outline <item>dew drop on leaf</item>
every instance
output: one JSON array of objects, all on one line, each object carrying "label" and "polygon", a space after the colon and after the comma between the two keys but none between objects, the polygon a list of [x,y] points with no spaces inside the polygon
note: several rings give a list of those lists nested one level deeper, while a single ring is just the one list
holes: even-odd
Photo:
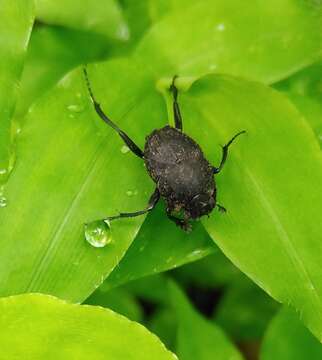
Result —
[{"label": "dew drop on leaf", "polygon": [[129,146],[123,145],[121,148],[121,153],[125,154],[129,152],[131,150],[127,147]]},{"label": "dew drop on leaf", "polygon": [[79,113],[83,111],[84,109],[85,108],[81,105],[77,104],[71,104],[67,106],[67,109],[72,112]]},{"label": "dew drop on leaf", "polygon": [[4,196],[0,194],[0,208],[3,208],[7,206],[7,200],[5,196],[4,198]]},{"label": "dew drop on leaf", "polygon": [[112,240],[111,235],[110,225],[108,221],[106,220],[99,220],[86,224],[85,225],[84,230],[85,234],[85,238],[88,243],[94,247],[99,248],[104,247],[109,244],[110,244]]}]

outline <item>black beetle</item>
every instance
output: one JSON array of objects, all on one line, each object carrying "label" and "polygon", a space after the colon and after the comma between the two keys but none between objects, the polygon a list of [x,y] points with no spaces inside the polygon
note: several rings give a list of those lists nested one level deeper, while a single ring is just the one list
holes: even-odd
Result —
[{"label": "black beetle", "polygon": [[[114,123],[107,117],[94,97],[90,84],[86,68],[83,69],[89,93],[95,109],[100,118],[117,132],[131,151],[136,155],[144,160],[148,173],[156,184],[156,188],[150,198],[146,209],[129,213],[121,213],[116,216],[107,217],[105,220],[111,221],[120,218],[133,217],[147,213],[154,208],[162,195],[166,203],[168,218],[185,231],[191,230],[190,219],[197,219],[208,214],[216,207],[223,212],[227,211],[224,207],[216,203],[216,184],[213,176],[220,172],[226,160],[229,147],[236,137],[246,131],[240,131],[227,144],[222,147],[222,157],[219,167],[213,167],[205,157],[199,145],[191,138],[182,132],[182,120],[178,100],[178,91],[175,85],[176,76],[174,76],[170,87],[173,97],[173,108],[175,123],[175,128],[168,126],[153,131],[146,139],[144,152]],[[183,214],[182,218],[177,216]]]}]

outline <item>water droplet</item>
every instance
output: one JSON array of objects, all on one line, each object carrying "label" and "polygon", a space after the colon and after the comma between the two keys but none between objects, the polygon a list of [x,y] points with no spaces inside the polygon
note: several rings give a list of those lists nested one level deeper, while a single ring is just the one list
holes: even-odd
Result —
[{"label": "water droplet", "polygon": [[130,150],[128,147],[129,146],[123,145],[121,148],[121,152],[124,154],[128,153]]},{"label": "water droplet", "polygon": [[209,70],[213,71],[214,70],[218,67],[217,66],[216,64],[210,64],[209,66]]},{"label": "water droplet", "polygon": [[194,257],[199,256],[202,252],[202,250],[200,249],[196,249],[198,250],[195,250],[188,255],[188,256],[193,258]]},{"label": "water droplet", "polygon": [[0,208],[3,208],[7,206],[7,200],[5,196],[4,198],[4,196],[0,194]]},{"label": "water droplet", "polygon": [[145,249],[145,245],[144,245],[140,247],[139,250],[141,252]]},{"label": "water droplet", "polygon": [[129,30],[127,25],[124,23],[122,24],[121,24],[117,30],[117,34],[120,38],[120,39],[124,40],[128,40],[130,36]]},{"label": "water droplet", "polygon": [[173,259],[173,258],[171,255],[170,257],[166,259],[166,263],[170,263]]},{"label": "water droplet", "polygon": [[0,168],[0,175],[5,175],[6,174],[8,170],[5,168]]},{"label": "water droplet", "polygon": [[129,196],[133,196],[134,195],[133,191],[129,190],[127,192],[126,190],[126,195]]},{"label": "water droplet", "polygon": [[84,109],[84,107],[82,105],[78,104],[70,104],[72,105],[68,105],[67,108],[69,111],[78,113],[83,111]]},{"label": "water droplet", "polygon": [[223,23],[219,23],[216,27],[217,30],[220,31],[224,31],[225,29],[225,24]]},{"label": "water droplet", "polygon": [[108,221],[106,220],[97,220],[85,225],[85,238],[88,243],[97,248],[105,247],[107,244],[111,243],[112,240],[111,235],[110,225]]},{"label": "water droplet", "polygon": [[83,95],[79,92],[76,94],[77,98],[81,98],[82,96]]}]

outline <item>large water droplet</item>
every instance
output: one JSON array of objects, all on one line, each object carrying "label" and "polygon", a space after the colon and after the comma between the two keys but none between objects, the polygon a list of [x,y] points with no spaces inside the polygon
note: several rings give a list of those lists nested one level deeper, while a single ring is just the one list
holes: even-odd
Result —
[{"label": "large water droplet", "polygon": [[110,225],[108,221],[106,220],[98,220],[87,224],[86,223],[84,228],[85,232],[85,238],[88,243],[93,246],[97,248],[105,247],[107,244],[111,243],[112,240],[111,235]]}]

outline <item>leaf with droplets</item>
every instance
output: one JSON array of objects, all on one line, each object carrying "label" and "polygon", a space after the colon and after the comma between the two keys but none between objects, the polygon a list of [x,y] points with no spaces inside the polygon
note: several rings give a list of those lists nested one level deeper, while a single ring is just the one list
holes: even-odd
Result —
[{"label": "leaf with droplets", "polygon": [[[177,74],[184,76],[194,76],[198,77],[204,74],[215,72],[237,75],[269,83],[274,82],[319,59],[322,53],[322,5],[320,1],[275,0],[259,0],[255,2],[243,2],[242,6],[240,0],[207,0],[203,1],[184,2],[184,6],[174,6],[164,17],[151,28],[137,49],[136,56],[159,77]],[[170,4],[162,4],[167,8]]]},{"label": "leaf with droplets", "polygon": [[177,357],[165,348],[158,338],[147,330],[141,325],[111,311],[100,307],[80,305],[73,305],[53,297],[36,294],[29,294],[0,299],[0,326],[7,331],[1,331],[0,340],[1,350],[7,360],[20,359],[76,359],[80,360],[84,359],[120,359],[143,360],[153,359],[158,360],[173,360]]},{"label": "leaf with droplets", "polygon": [[33,2],[30,0],[19,0],[15,1],[9,0],[0,0],[0,100],[0,183],[5,180],[7,176],[14,159],[14,155],[12,147],[12,142],[13,132],[11,120],[18,94],[19,83],[30,34],[33,23],[34,13]]},{"label": "leaf with droplets", "polygon": [[22,117],[26,112],[32,103],[52,87],[69,71],[81,64],[100,60],[107,57],[111,47],[111,43],[104,36],[82,31],[59,27],[41,26],[34,29],[32,33],[21,80],[21,87],[20,94],[16,107],[15,116]]},{"label": "leaf with droplets", "polygon": [[[87,298],[94,289],[99,286],[120,260],[137,233],[144,217],[118,220],[111,224],[111,243],[100,249],[93,247],[84,240],[84,223],[103,218],[121,211],[131,211],[144,208],[154,185],[147,175],[141,160],[130,153],[121,152],[124,144],[114,131],[102,122],[92,108],[81,69],[69,75],[33,106],[27,116],[18,141],[16,167],[7,185],[6,194],[10,203],[7,207],[1,210],[0,242],[2,257],[0,268],[0,292],[2,296],[28,291],[48,293],[79,302]],[[108,109],[108,113],[142,147],[145,135],[161,124],[166,112],[162,97],[152,90],[153,84],[147,77],[139,75],[138,70],[124,60],[104,63],[89,70],[94,90],[104,109]],[[133,74],[131,89],[119,82],[119,73]],[[148,113],[151,108],[156,109],[148,118],[141,115]],[[132,191],[134,196],[128,196],[127,191]]]}]

